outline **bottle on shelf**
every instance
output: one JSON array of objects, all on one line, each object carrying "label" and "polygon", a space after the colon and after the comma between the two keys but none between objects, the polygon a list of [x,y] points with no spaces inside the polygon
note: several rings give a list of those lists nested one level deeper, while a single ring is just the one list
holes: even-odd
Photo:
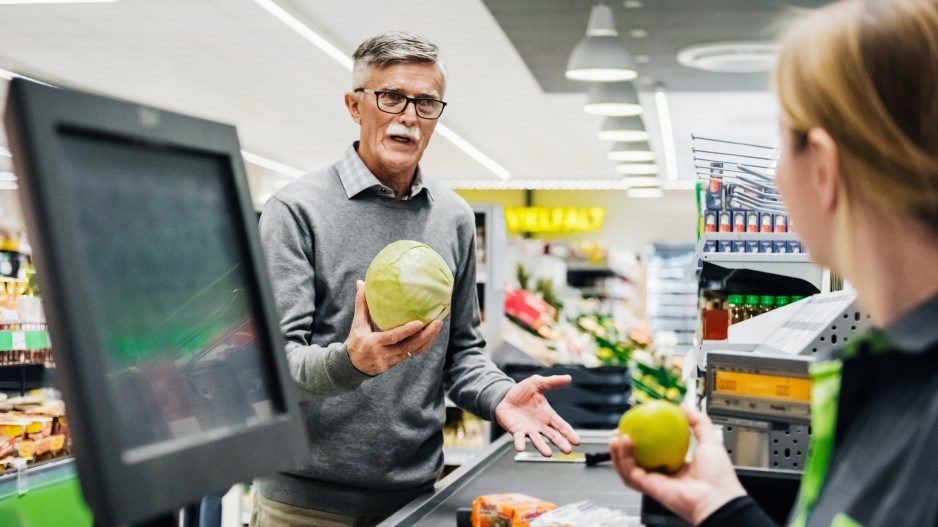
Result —
[{"label": "bottle on shelf", "polygon": [[746,295],[744,302],[744,320],[747,320],[756,316],[760,315],[760,309],[759,304],[760,300],[758,295]]},{"label": "bottle on shelf", "polygon": [[777,296],[775,306],[776,308],[780,308],[785,306],[791,303],[791,298],[788,296]]},{"label": "bottle on shelf", "polygon": [[806,297],[804,296],[792,296],[791,299],[791,303],[794,303],[804,299]]},{"label": "bottle on shelf", "polygon": [[711,295],[710,298],[705,298],[705,303],[702,315],[703,340],[726,340],[728,336],[727,332],[729,324],[729,311],[725,308],[722,295]]},{"label": "bottle on shelf", "polygon": [[766,295],[762,295],[760,301],[760,314],[764,314],[775,309],[776,300],[776,296]]},{"label": "bottle on shelf", "polygon": [[743,295],[736,294],[732,294],[727,297],[728,316],[729,318],[729,325],[741,322],[745,319],[744,314]]}]

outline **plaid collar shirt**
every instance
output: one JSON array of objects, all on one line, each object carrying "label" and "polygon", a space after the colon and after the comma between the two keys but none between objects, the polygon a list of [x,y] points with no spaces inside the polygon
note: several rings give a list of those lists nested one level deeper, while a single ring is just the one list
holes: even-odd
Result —
[{"label": "plaid collar shirt", "polygon": [[[357,153],[359,142],[355,141],[346,151],[344,155],[337,163],[337,168],[341,182],[349,199],[365,191],[370,191],[391,199],[398,199],[393,190],[380,182],[365,165]],[[433,199],[429,188],[422,183],[422,170],[418,167],[408,194],[399,199],[410,200],[417,196],[422,190],[426,189],[429,198]]]}]

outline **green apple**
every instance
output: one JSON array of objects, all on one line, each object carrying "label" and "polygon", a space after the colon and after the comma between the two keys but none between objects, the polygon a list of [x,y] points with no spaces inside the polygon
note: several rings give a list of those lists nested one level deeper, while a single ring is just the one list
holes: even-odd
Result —
[{"label": "green apple", "polygon": [[682,467],[689,446],[690,434],[688,423],[684,414],[677,405],[663,400],[656,400],[633,407],[622,416],[619,423],[619,429],[622,434],[628,435],[634,446],[634,452],[637,464],[647,470],[673,473]]}]

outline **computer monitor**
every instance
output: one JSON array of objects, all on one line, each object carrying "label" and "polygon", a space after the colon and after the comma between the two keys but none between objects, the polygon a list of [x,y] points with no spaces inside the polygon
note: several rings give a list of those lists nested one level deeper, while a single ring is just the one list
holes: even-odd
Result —
[{"label": "computer monitor", "polygon": [[308,449],[283,354],[283,345],[234,127],[128,102],[14,79],[11,84],[5,120],[58,368],[57,379],[65,401],[74,438],[75,461],[84,495],[99,525],[136,524],[258,474],[296,466]]}]

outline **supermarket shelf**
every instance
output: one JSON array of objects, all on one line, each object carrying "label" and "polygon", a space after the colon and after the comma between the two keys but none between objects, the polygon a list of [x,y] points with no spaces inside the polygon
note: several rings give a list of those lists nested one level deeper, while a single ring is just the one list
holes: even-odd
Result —
[{"label": "supermarket shelf", "polygon": [[791,232],[785,233],[730,233],[705,233],[702,241],[756,241],[760,240],[769,241],[800,241],[797,235]]},{"label": "supermarket shelf", "polygon": [[[27,490],[35,490],[51,484],[55,484],[75,479],[76,473],[73,458],[69,456],[29,466],[25,470],[27,474],[26,481],[28,485]],[[0,474],[0,500],[16,497],[20,494],[18,487],[18,473],[14,470]]]},{"label": "supermarket shelf", "polygon": [[37,331],[13,331],[5,330],[0,332],[0,351],[11,351],[41,349],[45,349],[50,347],[48,332],[43,330]]},{"label": "supermarket shelf", "polygon": [[823,270],[811,262],[809,255],[805,254],[758,254],[736,253],[704,253],[699,256],[700,260],[726,269],[744,269],[768,273],[800,279],[812,284],[820,289],[823,276]]}]

